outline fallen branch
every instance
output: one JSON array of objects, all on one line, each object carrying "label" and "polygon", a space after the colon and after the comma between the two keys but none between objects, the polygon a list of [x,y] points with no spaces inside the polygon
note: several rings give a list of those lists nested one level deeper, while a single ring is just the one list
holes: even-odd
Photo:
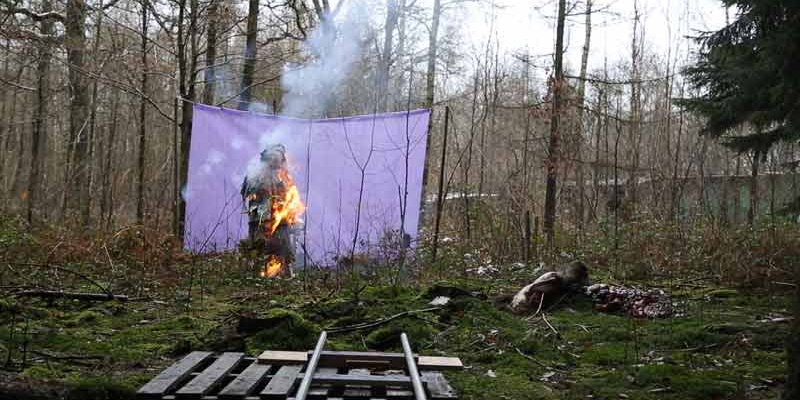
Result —
[{"label": "fallen branch", "polygon": [[522,352],[518,347],[514,347],[514,348],[518,354],[519,354],[523,357],[545,368],[549,369],[553,369],[560,372],[565,372],[565,371],[555,367],[548,365],[543,362],[538,360],[531,356]]},{"label": "fallen branch", "polygon": [[97,287],[102,291],[110,296],[112,295],[111,291],[107,288],[103,286],[93,279],[82,273],[58,265],[47,263],[48,264],[26,263],[13,263],[14,265],[35,267],[40,268],[51,268],[68,273],[75,275],[85,280],[93,285]]},{"label": "fallen branch", "polygon": [[562,337],[558,331],[554,328],[546,318],[546,314],[544,313],[542,313],[542,318],[543,320],[551,330],[555,333],[557,338],[562,338]]},{"label": "fallen branch", "polygon": [[132,299],[125,295],[115,295],[108,293],[84,293],[59,291],[37,290],[27,290],[16,294],[16,296],[27,297],[54,298],[64,298],[91,301],[107,301],[116,300],[125,302]]},{"label": "fallen branch", "polygon": [[404,316],[423,312],[427,312],[437,310],[441,308],[439,307],[425,308],[427,309],[412,310],[399,313],[376,321],[348,326],[336,328],[329,328],[325,330],[329,333],[335,333],[346,332],[370,328],[384,324],[390,321]]}]

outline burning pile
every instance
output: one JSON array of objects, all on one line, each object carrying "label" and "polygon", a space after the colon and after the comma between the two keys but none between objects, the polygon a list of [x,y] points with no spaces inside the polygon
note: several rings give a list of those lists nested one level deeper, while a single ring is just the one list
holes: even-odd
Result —
[{"label": "burning pile", "polygon": [[260,274],[264,278],[290,273],[288,267],[294,260],[294,249],[291,228],[298,224],[299,218],[305,210],[305,206],[301,200],[298,188],[289,174],[284,145],[275,144],[262,151],[257,170],[249,172],[242,185],[241,194],[246,203],[249,217],[249,239],[251,243],[262,243],[266,259],[264,267]]}]

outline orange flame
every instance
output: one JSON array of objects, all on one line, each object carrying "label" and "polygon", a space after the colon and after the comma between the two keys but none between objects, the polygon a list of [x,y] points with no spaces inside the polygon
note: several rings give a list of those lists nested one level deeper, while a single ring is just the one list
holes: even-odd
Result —
[{"label": "orange flame", "polygon": [[261,277],[266,277],[271,278],[276,276],[282,271],[283,265],[279,258],[271,254],[268,259],[264,269],[260,272]]},{"label": "orange flame", "polygon": [[298,188],[297,188],[287,170],[283,169],[278,173],[279,179],[286,185],[287,189],[283,198],[272,202],[272,217],[269,234],[273,234],[284,220],[290,225],[294,224],[296,220],[305,210],[305,206],[301,200]]},{"label": "orange flame", "polygon": [[[304,212],[306,208],[301,199],[299,191],[293,180],[286,169],[280,169],[277,174],[285,189],[283,195],[278,194],[273,197],[272,202],[271,218],[268,222],[270,228],[264,232],[268,239],[272,236],[282,223],[289,225],[294,225],[300,215]],[[263,277],[271,278],[280,274],[284,268],[284,260],[274,255],[269,255],[264,270],[259,274]]]}]

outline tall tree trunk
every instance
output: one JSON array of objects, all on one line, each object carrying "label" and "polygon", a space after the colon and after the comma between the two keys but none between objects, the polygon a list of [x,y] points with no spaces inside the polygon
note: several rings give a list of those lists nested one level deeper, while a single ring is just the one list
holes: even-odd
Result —
[{"label": "tall tree trunk", "polygon": [[[37,66],[37,77],[38,81],[36,109],[34,113],[31,146],[30,174],[28,183],[27,216],[28,223],[33,223],[34,207],[38,206],[40,191],[40,184],[43,172],[42,168],[47,135],[47,117],[50,86],[49,75],[50,63],[52,52],[52,46],[50,40],[46,39],[40,43]],[[44,38],[53,34],[53,22],[49,19],[45,19],[40,22],[40,32]],[[50,0],[42,0],[42,13],[52,12],[52,5]]]},{"label": "tall tree trunk", "polygon": [[559,0],[558,5],[557,27],[555,57],[555,74],[552,80],[552,89],[553,98],[551,110],[550,133],[546,166],[547,177],[543,229],[546,234],[549,245],[554,245],[555,231],[556,196],[559,155],[559,131],[561,96],[563,81],[563,50],[565,15],[566,0]]},{"label": "tall tree trunk", "polygon": [[383,51],[379,59],[378,74],[378,86],[377,90],[378,98],[378,111],[387,111],[388,92],[391,62],[392,58],[393,35],[398,21],[398,13],[397,0],[386,0],[387,10],[387,14],[384,29],[384,36]]},{"label": "tall tree trunk", "polygon": [[[185,40],[186,28],[184,21],[185,17],[187,0],[180,0],[178,14],[178,46],[179,90],[184,100],[181,109],[181,148],[179,172],[181,191],[185,186],[188,180],[189,160],[191,143],[193,110],[191,102],[195,101],[196,93],[195,77],[197,73],[196,68],[196,61],[198,57],[197,39],[196,35],[197,9],[197,0],[189,0],[191,5],[188,32],[190,33],[189,54],[187,54],[187,44]],[[185,233],[186,204],[185,199],[181,194],[179,202],[179,227],[178,231],[179,237],[183,240]]]},{"label": "tall tree trunk", "polygon": [[752,164],[752,170],[750,184],[750,202],[747,216],[748,218],[748,223],[752,226],[758,213],[759,194],[758,187],[758,171],[761,158],[761,154],[759,151],[755,151],[753,155]]},{"label": "tall tree trunk", "polygon": [[[434,0],[433,11],[429,40],[426,81],[426,87],[425,106],[432,110],[435,98],[435,82],[436,66],[438,43],[438,33],[441,10],[441,0]],[[425,199],[425,193],[428,181],[430,156],[433,153],[430,151],[431,143],[433,120],[432,113],[428,123],[428,134],[426,140],[426,158],[423,169],[422,198]],[[421,215],[420,220],[424,222],[424,215]]]},{"label": "tall tree trunk", "polygon": [[782,399],[785,400],[794,400],[800,398],[800,267],[795,266],[795,280],[794,311],[794,316],[790,334],[788,335],[787,346],[788,375]]},{"label": "tall tree trunk", "polygon": [[78,202],[78,207],[85,227],[89,225],[89,203],[88,182],[89,144],[87,131],[88,119],[88,86],[84,76],[85,28],[87,8],[84,0],[67,0],[65,27],[65,46],[67,50],[67,59],[69,67],[69,80],[72,97],[70,104],[70,138],[75,145],[75,163],[70,188]]},{"label": "tall tree trunk", "polygon": [[206,58],[205,81],[203,96],[203,103],[208,104],[214,104],[215,95],[216,77],[215,65],[216,61],[217,39],[218,7],[219,0],[210,0],[208,11],[207,45]]},{"label": "tall tree trunk", "polygon": [[246,40],[240,92],[238,110],[248,110],[252,98],[251,93],[251,87],[253,83],[253,78],[255,70],[257,55],[258,14],[259,12],[259,0],[249,0],[249,7],[247,21]]},{"label": "tall tree trunk", "polygon": [[585,188],[584,169],[582,155],[584,136],[584,122],[585,92],[587,69],[591,35],[591,24],[592,0],[587,0],[586,4],[585,27],[585,36],[581,59],[580,78],[578,84],[578,120],[576,158],[576,172],[578,191],[578,199],[576,215],[578,229],[582,231],[585,219]]},{"label": "tall tree trunk", "polygon": [[144,184],[146,149],[146,130],[147,102],[144,97],[147,96],[148,73],[149,75],[147,54],[148,36],[148,0],[142,0],[141,43],[141,57],[142,67],[140,89],[142,96],[140,100],[139,131],[139,141],[137,171],[137,186],[136,218],[137,224],[144,224]]},{"label": "tall tree trunk", "polygon": [[632,71],[631,84],[631,116],[630,143],[632,155],[632,168],[629,175],[631,215],[635,216],[637,211],[638,199],[638,175],[640,151],[641,129],[641,88],[640,75],[641,63],[640,40],[638,40],[640,14],[638,7],[638,1],[634,1],[634,13],[633,34],[631,48]]},{"label": "tall tree trunk", "polygon": [[[102,157],[95,157],[95,153],[97,144],[96,139],[96,124],[98,91],[99,79],[92,79],[91,98],[91,106],[89,119],[88,136],[89,147],[87,161],[87,191],[89,194],[87,198],[88,205],[87,206],[90,211],[92,206],[92,201],[95,197],[93,194],[95,193],[94,188],[95,182],[94,167],[97,163],[102,164]],[[92,47],[92,58],[98,61],[102,26],[103,12],[98,12],[95,26],[94,41]],[[102,73],[102,64],[95,70],[98,74]]]}]

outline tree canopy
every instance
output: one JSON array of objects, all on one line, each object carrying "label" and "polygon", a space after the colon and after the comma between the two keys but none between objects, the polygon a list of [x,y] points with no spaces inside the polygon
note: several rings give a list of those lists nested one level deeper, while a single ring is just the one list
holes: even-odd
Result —
[{"label": "tree canopy", "polygon": [[[751,150],[763,153],[778,141],[797,140],[800,136],[800,74],[797,69],[800,61],[800,3],[795,0],[722,0],[725,5],[738,10],[735,20],[720,30],[701,34],[697,39],[701,46],[696,64],[685,68],[688,81],[698,94],[691,98],[681,99],[677,102],[707,118],[701,133],[722,138],[725,144],[741,152]],[[731,136],[731,129],[750,123],[755,132],[742,136]]]}]

